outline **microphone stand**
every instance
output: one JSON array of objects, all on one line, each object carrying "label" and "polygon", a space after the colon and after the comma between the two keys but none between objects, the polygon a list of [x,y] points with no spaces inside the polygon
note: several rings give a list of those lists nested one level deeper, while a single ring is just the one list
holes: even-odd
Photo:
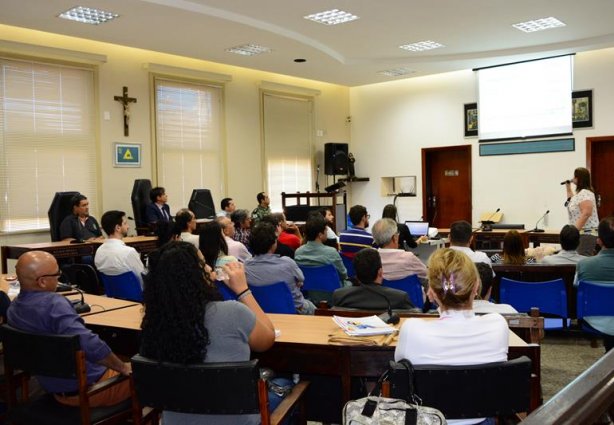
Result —
[{"label": "microphone stand", "polygon": [[482,231],[492,231],[492,224],[494,224],[494,222],[490,220],[500,211],[500,208],[496,208],[498,209],[490,216],[489,216],[487,220],[482,221]]},{"label": "microphone stand", "polygon": [[530,231],[533,232],[545,232],[545,230],[544,229],[540,229],[538,228],[538,224],[549,214],[549,210],[548,209],[542,217],[536,222],[535,228]]},{"label": "microphone stand", "polygon": [[75,286],[72,288],[77,291],[81,296],[79,301],[74,300],[70,301],[73,307],[78,314],[82,314],[87,313],[91,311],[91,308],[89,304],[85,303],[84,298],[84,292],[77,287]]}]

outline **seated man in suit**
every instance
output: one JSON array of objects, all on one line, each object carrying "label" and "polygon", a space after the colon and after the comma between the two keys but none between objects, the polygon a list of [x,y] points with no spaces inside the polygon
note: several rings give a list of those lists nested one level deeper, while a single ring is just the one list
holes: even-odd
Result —
[{"label": "seated man in suit", "polygon": [[[16,266],[16,273],[21,286],[21,291],[9,308],[7,313],[9,325],[27,332],[67,335],[79,335],[81,348],[85,353],[88,385],[92,385],[119,374],[130,375],[131,371],[130,363],[123,363],[100,338],[85,327],[84,323],[67,298],[55,292],[61,272],[56,260],[51,254],[40,251],[30,251],[20,256]],[[58,402],[72,406],[79,406],[77,379],[37,376],[38,381],[46,391],[53,394]],[[129,380],[88,398],[92,407],[109,406],[130,398]]]},{"label": "seated man in suit", "polygon": [[339,234],[339,239],[340,251],[346,258],[353,259],[357,252],[364,248],[371,247],[373,246],[373,236],[365,229],[369,227],[369,220],[370,216],[367,211],[366,207],[359,205],[355,205],[350,208],[349,214],[348,214],[353,225],[352,229],[346,229]]},{"label": "seated man in suit", "polygon": [[384,278],[388,280],[398,280],[414,274],[425,280],[427,272],[426,266],[411,252],[399,248],[399,233],[397,223],[393,220],[388,218],[384,218],[377,221],[373,227],[373,235],[375,243],[381,248],[378,249],[384,272]]},{"label": "seated man in suit", "polygon": [[147,223],[154,224],[160,221],[171,221],[170,207],[167,205],[168,197],[163,187],[154,187],[150,192],[151,204],[148,204],[145,210]]},{"label": "seated man in suit", "polygon": [[391,288],[381,286],[383,279],[383,271],[381,259],[377,250],[370,248],[364,248],[355,255],[354,262],[354,266],[356,273],[356,278],[360,281],[360,286],[346,287],[335,290],[333,294],[333,306],[369,310],[386,310],[389,304],[392,309],[410,309],[414,307],[410,300],[406,292]]},{"label": "seated man in suit", "polygon": [[75,240],[82,241],[91,240],[102,237],[102,232],[98,223],[94,217],[89,215],[89,201],[83,194],[76,194],[71,201],[73,211],[71,215],[66,216],[63,220],[60,226],[60,240]]},{"label": "seated man in suit", "polygon": [[126,245],[122,240],[127,235],[129,228],[125,213],[122,211],[112,210],[104,213],[101,220],[103,228],[108,238],[97,250],[95,254],[94,261],[95,265],[99,272],[109,275],[115,276],[131,271],[138,277],[142,288],[142,274],[145,270],[139,254],[134,248]]},{"label": "seated man in suit", "polygon": [[580,242],[580,234],[575,225],[566,225],[561,229],[559,238],[562,250],[554,255],[545,256],[542,261],[543,264],[548,264],[552,265],[557,264],[577,264],[578,262],[586,257],[577,253],[577,249]]},{"label": "seated man in suit", "polygon": [[288,257],[281,257],[275,253],[277,242],[277,236],[275,227],[271,224],[263,221],[253,228],[250,239],[250,247],[254,257],[245,261],[245,272],[247,279],[249,285],[258,286],[265,286],[282,281],[286,283],[293,297],[297,313],[308,315],[313,315],[315,311],[315,305],[309,300],[305,299],[300,289],[304,281],[304,275],[297,265],[294,260]]}]

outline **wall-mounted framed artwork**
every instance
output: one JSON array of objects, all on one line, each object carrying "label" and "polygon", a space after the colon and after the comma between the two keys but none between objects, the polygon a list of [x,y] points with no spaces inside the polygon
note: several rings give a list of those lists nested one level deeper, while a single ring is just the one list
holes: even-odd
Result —
[{"label": "wall-mounted framed artwork", "polygon": [[464,133],[465,137],[472,137],[478,135],[478,114],[477,103],[472,103],[468,104],[464,104]]},{"label": "wall-mounted framed artwork", "polygon": [[581,91],[574,91],[572,94],[572,124],[573,128],[578,128],[593,127],[593,97],[592,90],[583,90]]},{"label": "wall-mounted framed artwork", "polygon": [[114,167],[134,167],[138,168],[141,167],[141,144],[114,143]]}]

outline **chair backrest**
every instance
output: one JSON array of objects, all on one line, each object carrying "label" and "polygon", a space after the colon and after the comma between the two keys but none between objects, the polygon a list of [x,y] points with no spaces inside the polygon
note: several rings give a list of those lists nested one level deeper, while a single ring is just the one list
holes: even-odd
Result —
[{"label": "chair backrest", "polygon": [[348,276],[348,277],[352,278],[356,276],[356,273],[354,268],[353,261],[347,257],[343,255],[340,255],[341,258],[343,263],[346,268]]},{"label": "chair backrest", "polygon": [[384,279],[381,285],[388,287],[404,291],[408,294],[411,301],[416,307],[421,308],[424,306],[423,292],[422,285],[417,275],[409,275],[404,278],[396,280],[388,280]]},{"label": "chair backrest", "polygon": [[[508,415],[530,411],[531,361],[527,356],[503,362],[464,366],[414,365],[414,391],[422,400],[422,405],[438,409],[449,419],[456,419]],[[391,397],[407,399],[409,382],[406,368],[398,363],[392,362],[389,376]]]},{"label": "chair backrest", "polygon": [[60,226],[65,217],[71,214],[73,210],[72,205],[72,200],[74,196],[79,194],[79,192],[73,191],[67,192],[56,192],[48,211],[49,224],[50,226],[51,241],[60,241]]},{"label": "chair backrest", "polygon": [[89,264],[70,264],[62,267],[62,271],[66,276],[69,284],[75,285],[85,293],[97,295],[102,295],[104,291],[98,277],[96,270]]},{"label": "chair backrest", "polygon": [[501,278],[499,290],[500,294],[500,302],[512,305],[517,311],[528,313],[532,307],[538,307],[541,314],[558,316],[564,318],[568,318],[567,303],[567,295],[563,279],[559,279],[543,282],[532,282],[518,281],[506,278]]},{"label": "chair backrest", "polygon": [[299,267],[303,273],[305,279],[302,288],[303,291],[313,291],[332,292],[340,287],[340,278],[335,268],[331,263],[326,265],[318,266],[307,266],[299,265]]},{"label": "chair backrest", "polygon": [[578,285],[577,296],[577,318],[581,319],[588,316],[614,316],[614,282],[598,282],[580,281]]},{"label": "chair backrest", "polygon": [[151,203],[150,196],[150,192],[152,188],[151,181],[148,179],[136,179],[134,182],[133,188],[131,196],[131,200],[136,227],[147,228],[148,226],[145,210],[147,205]]},{"label": "chair backrest", "polygon": [[77,372],[76,353],[80,351],[79,335],[56,335],[38,334],[19,330],[5,323],[1,328],[4,351],[4,364],[14,370],[22,370],[31,374],[60,378],[77,379]]},{"label": "chair backrest", "polygon": [[188,364],[190,365],[161,362],[136,355],[131,360],[133,377],[137,396],[141,405],[178,412],[197,414],[252,414],[260,412],[258,391],[259,371],[256,360],[241,362]]},{"label": "chair backrest", "polygon": [[218,280],[215,281],[216,286],[220,292],[224,300],[236,300],[236,296],[232,290],[225,284],[225,282]]},{"label": "chair backrest", "polygon": [[292,314],[296,314],[296,310],[291,292],[286,283],[284,282],[278,282],[270,285],[260,286],[248,285],[254,297],[264,312],[269,313]]},{"label": "chair backrest", "polygon": [[119,275],[111,275],[100,273],[100,277],[104,287],[105,293],[108,297],[118,298],[132,301],[143,302],[143,293],[139,279],[133,272],[126,272]]}]

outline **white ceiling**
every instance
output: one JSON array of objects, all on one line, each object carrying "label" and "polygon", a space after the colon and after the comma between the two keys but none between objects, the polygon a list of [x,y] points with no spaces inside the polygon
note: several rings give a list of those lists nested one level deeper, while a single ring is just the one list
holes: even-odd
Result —
[{"label": "white ceiling", "polygon": [[[378,71],[403,67],[414,70],[412,77],[516,61],[531,58],[614,46],[614,0],[283,0],[0,0],[0,23],[162,52],[349,86],[353,86],[389,81],[396,78],[379,75]],[[56,18],[58,14],[77,5],[93,7],[118,13],[121,17],[101,25],[88,25]],[[360,19],[341,25],[327,26],[306,20],[303,16],[336,8],[358,15]],[[510,26],[515,23],[552,16],[564,22],[568,26],[534,33],[523,33]],[[271,53],[248,57],[227,53],[224,49],[248,43],[254,43],[273,49]],[[444,44],[445,48],[419,53],[402,50],[397,46],[425,40],[432,40]],[[295,58],[306,58],[306,63],[294,63]]]}]

